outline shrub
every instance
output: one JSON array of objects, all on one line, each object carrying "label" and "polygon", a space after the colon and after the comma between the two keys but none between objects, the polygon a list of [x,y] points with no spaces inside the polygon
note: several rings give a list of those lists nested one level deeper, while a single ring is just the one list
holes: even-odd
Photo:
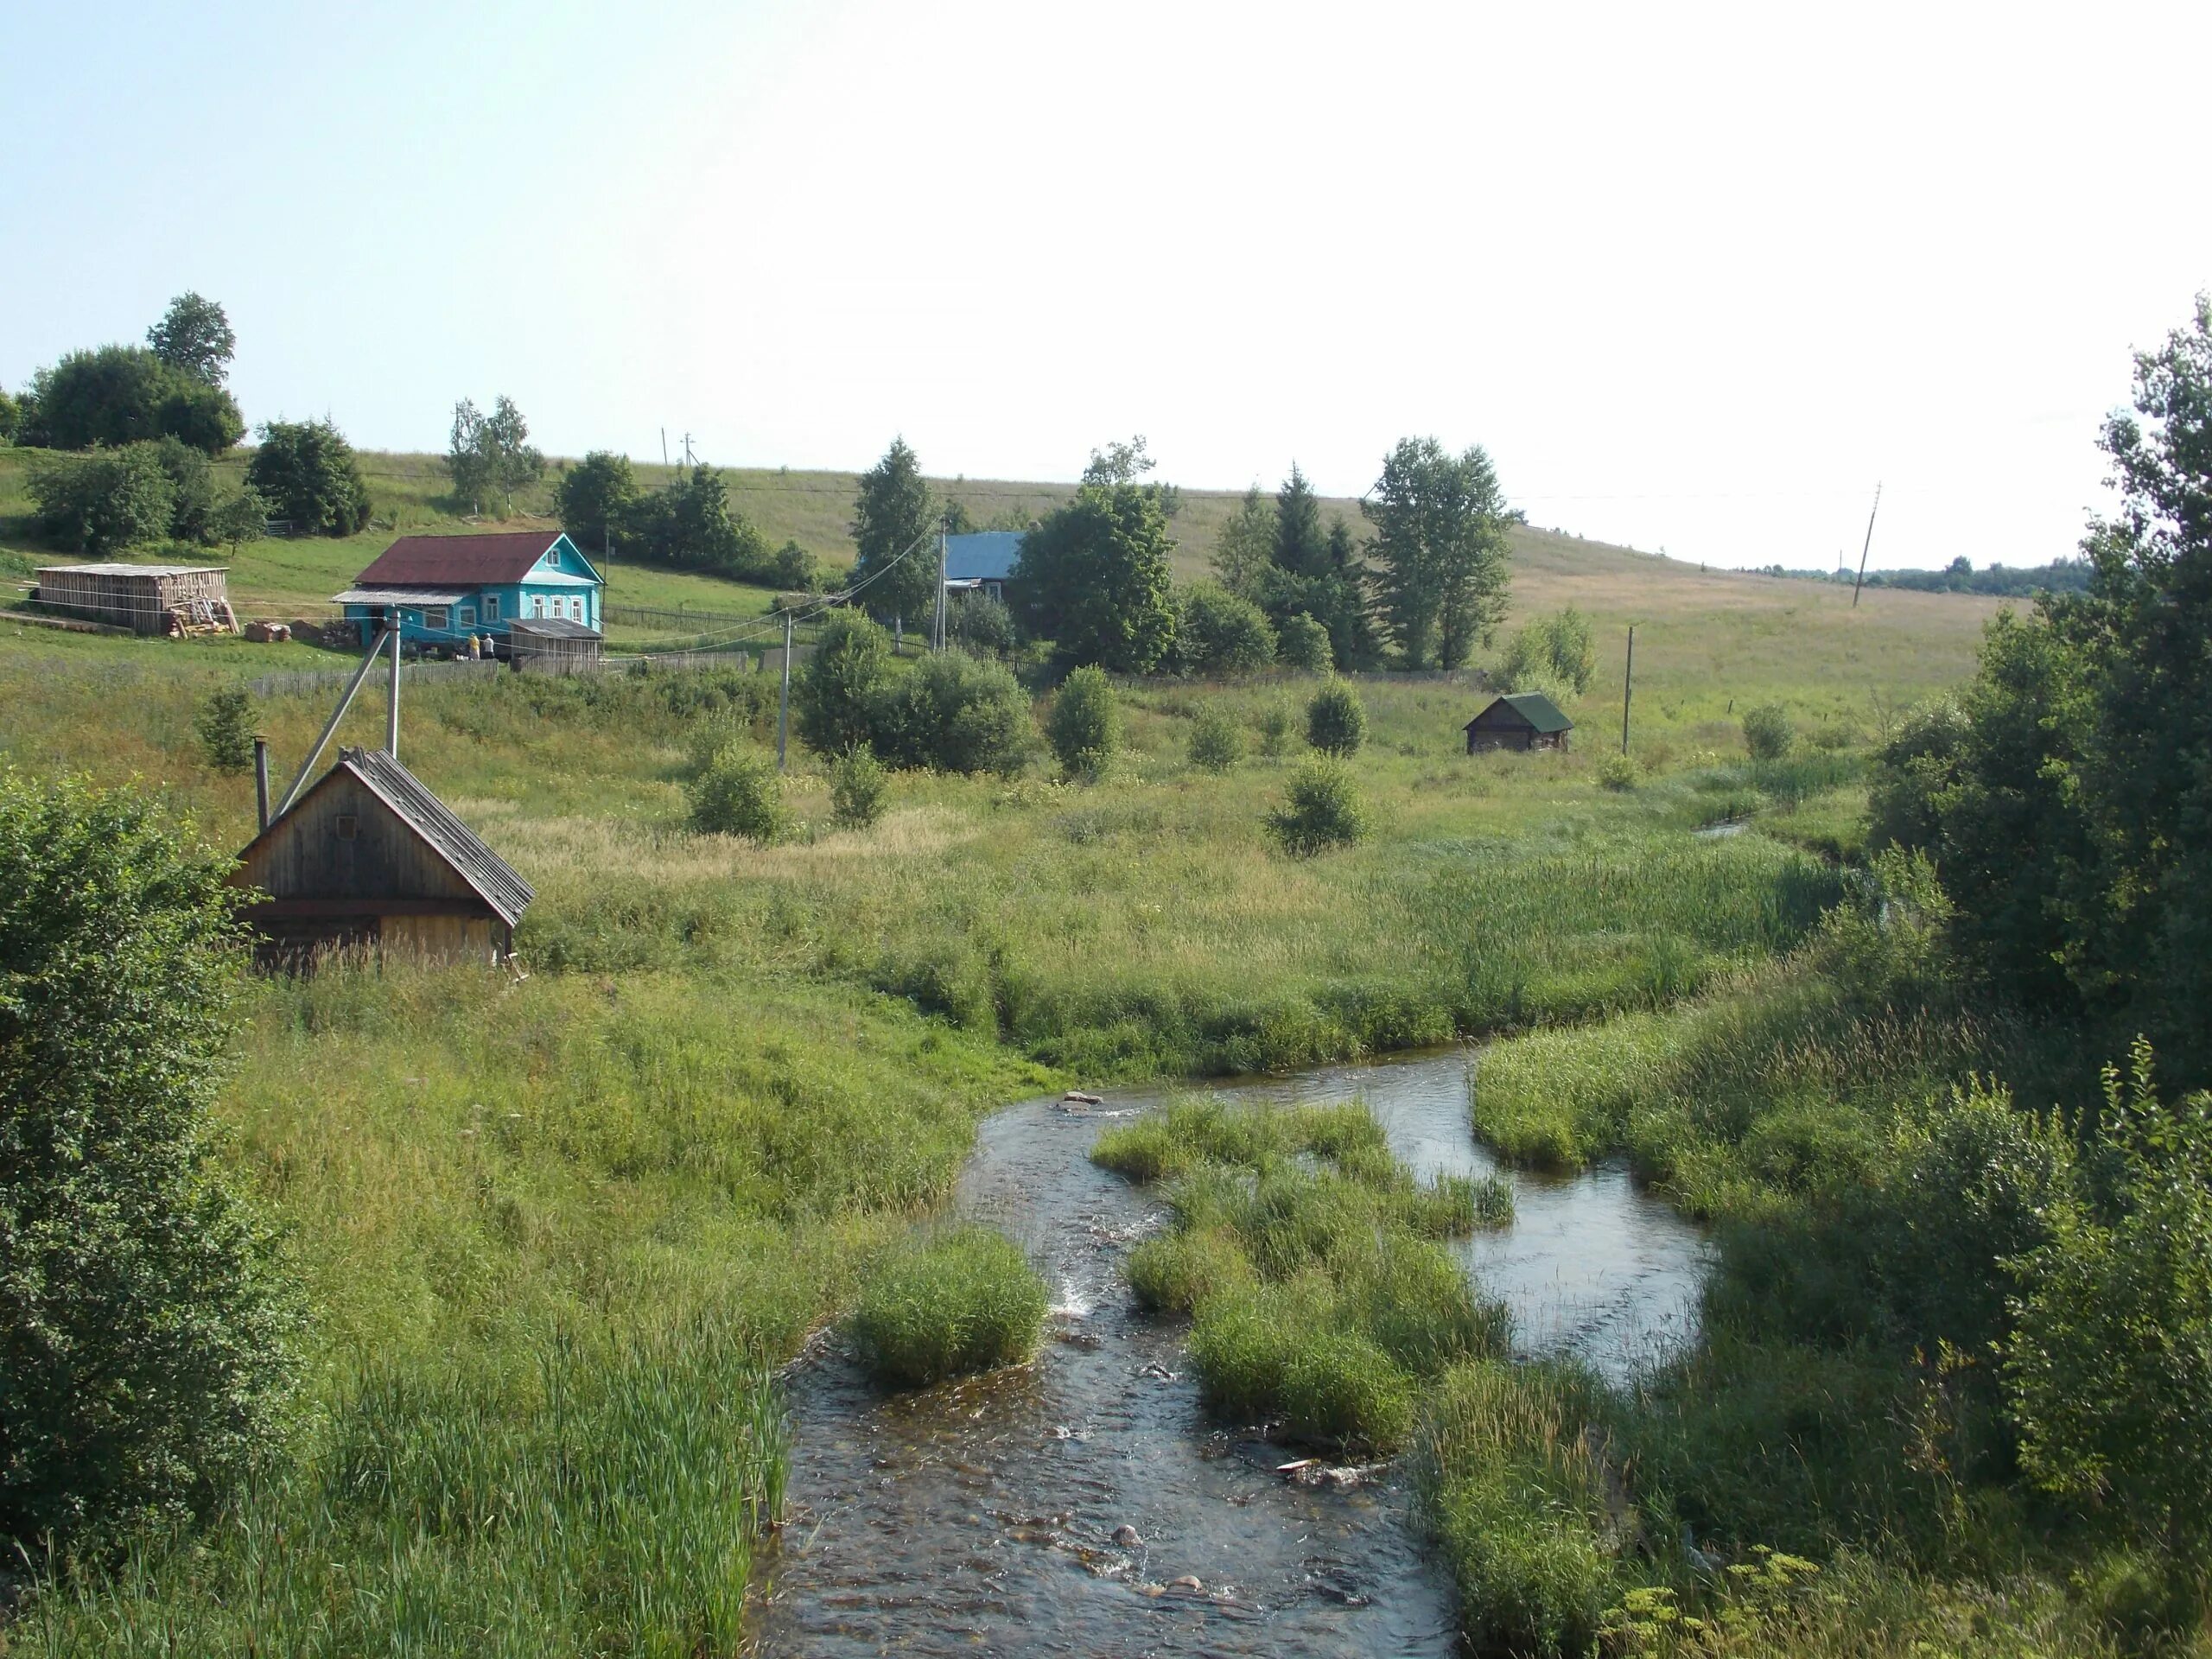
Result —
[{"label": "shrub", "polygon": [[870,741],[874,709],[889,677],[890,637],[880,625],[858,610],[840,610],[825,620],[813,653],[793,671],[792,702],[799,734],[809,747],[823,754],[838,754]]},{"label": "shrub", "polygon": [[734,743],[725,746],[689,785],[691,825],[697,833],[728,835],[746,838],[765,845],[779,839],[785,824],[780,778],[772,760],[745,744]]},{"label": "shrub", "polygon": [[1258,606],[1216,582],[1201,582],[1182,591],[1176,635],[1177,656],[1185,673],[1211,677],[1227,677],[1259,672],[1274,661],[1277,643],[1274,631]]},{"label": "shrub", "polygon": [[768,573],[774,585],[786,591],[809,593],[820,592],[823,579],[818,560],[793,539],[787,539],[786,543],[769,558]]},{"label": "shrub", "polygon": [[1516,690],[1558,688],[1578,696],[1586,692],[1594,670],[1592,631],[1587,620],[1571,606],[1561,612],[1537,620],[1517,631],[1501,667],[1504,679]]},{"label": "shrub", "polygon": [[861,744],[848,750],[835,761],[831,770],[832,822],[840,828],[860,829],[873,825],[881,816],[887,791],[887,773],[870,748]]},{"label": "shrub", "polygon": [[1029,702],[1012,672],[1001,664],[985,663],[955,652],[925,658],[910,672],[893,680],[875,699],[870,722],[873,747],[889,765],[963,772],[1014,772],[1024,763],[1034,740]]},{"label": "shrub", "polygon": [[1114,690],[1103,671],[1093,665],[1074,669],[1059,690],[1046,721],[1046,734],[1065,774],[1071,778],[1096,779],[1107,769],[1122,738],[1122,717]]},{"label": "shrub", "polygon": [[1618,791],[1634,790],[1641,780],[1641,770],[1630,756],[1617,751],[1608,753],[1600,759],[1595,770],[1596,780],[1601,787]]},{"label": "shrub", "polygon": [[92,554],[105,554],[160,540],[168,534],[175,506],[175,489],[152,444],[134,444],[81,457],[54,457],[41,461],[31,472],[29,486],[40,532],[54,544]]},{"label": "shrub", "polygon": [[1334,665],[1332,645],[1327,628],[1309,614],[1300,612],[1287,617],[1280,626],[1276,658],[1285,666],[1308,672],[1326,672]]},{"label": "shrub", "polygon": [[1268,816],[1268,828],[1284,851],[1294,856],[1312,856],[1338,846],[1355,844],[1368,834],[1367,818],[1347,770],[1337,760],[1323,757],[1306,763],[1292,779],[1284,805]]},{"label": "shrub", "polygon": [[1333,756],[1346,757],[1358,751],[1366,735],[1366,721],[1363,708],[1352,687],[1346,682],[1332,678],[1318,690],[1307,705],[1306,737],[1311,747]]},{"label": "shrub", "polygon": [[141,346],[111,346],[67,353],[54,365],[36,372],[27,404],[32,416],[22,439],[61,449],[77,450],[173,437],[211,455],[234,445],[245,429],[235,402],[225,389],[177,369]]},{"label": "shrub", "polygon": [[1778,704],[1768,703],[1749,709],[1740,721],[1747,749],[1753,760],[1770,761],[1783,759],[1789,753],[1795,741],[1795,726],[1786,709]]},{"label": "shrub", "polygon": [[1019,639],[1013,612],[1002,601],[989,594],[978,591],[966,594],[954,600],[949,608],[948,634],[952,642],[970,654],[985,658],[1001,657],[1014,650]]},{"label": "shrub", "polygon": [[1201,709],[1193,721],[1187,745],[1191,765],[1209,772],[1221,774],[1232,769],[1243,757],[1243,743],[1238,725],[1223,710],[1210,704]]},{"label": "shrub", "polygon": [[874,1272],[861,1297],[848,1327],[862,1363],[884,1386],[908,1389],[1024,1360],[1034,1351],[1048,1309],[1045,1282],[1015,1245],[988,1228],[968,1225],[898,1253]]},{"label": "shrub", "polygon": [[1268,759],[1280,759],[1287,753],[1295,728],[1295,724],[1291,708],[1283,699],[1270,702],[1262,711],[1258,721],[1260,752]]},{"label": "shrub", "polygon": [[265,423],[259,429],[260,442],[248,467],[247,483],[273,506],[276,515],[289,521],[295,532],[341,537],[357,533],[366,527],[371,515],[371,500],[353,448],[334,424],[327,421]]},{"label": "shrub", "polygon": [[204,701],[195,718],[195,729],[207,764],[218,771],[237,772],[251,768],[253,758],[253,726],[249,693],[242,687],[217,690]]},{"label": "shrub", "polygon": [[204,1513],[278,1446],[301,1312],[296,1293],[277,1274],[271,1236],[213,1158],[210,1112],[232,1038],[238,939],[223,876],[231,862],[184,846],[135,796],[0,773],[0,1538],[28,1547],[154,1516]]}]

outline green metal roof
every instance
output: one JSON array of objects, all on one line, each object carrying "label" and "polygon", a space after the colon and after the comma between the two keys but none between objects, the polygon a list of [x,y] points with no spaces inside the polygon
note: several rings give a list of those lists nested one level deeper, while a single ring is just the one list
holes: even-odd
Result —
[{"label": "green metal roof", "polygon": [[1478,721],[1501,704],[1506,705],[1527,721],[1537,733],[1548,734],[1572,730],[1573,723],[1548,696],[1541,693],[1529,692],[1505,695],[1497,699],[1475,718]]}]

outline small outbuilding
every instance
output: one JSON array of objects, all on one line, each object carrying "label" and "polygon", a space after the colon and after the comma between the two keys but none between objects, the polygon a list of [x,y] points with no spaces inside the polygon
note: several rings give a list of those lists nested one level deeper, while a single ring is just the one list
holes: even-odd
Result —
[{"label": "small outbuilding", "polygon": [[1025,538],[1023,531],[980,531],[947,536],[944,545],[944,575],[946,589],[951,593],[980,593],[1003,601],[1009,582],[1013,582]]},{"label": "small outbuilding", "polygon": [[513,930],[535,893],[528,883],[388,753],[346,747],[338,762],[243,850],[228,882],[267,894],[242,912],[262,936],[261,960],[268,965],[298,965],[333,949],[369,947],[442,962],[502,962],[512,953]]},{"label": "small outbuilding", "polygon": [[1465,727],[1467,753],[1497,749],[1567,749],[1573,724],[1548,696],[1538,692],[1501,695]]},{"label": "small outbuilding", "polygon": [[107,562],[38,568],[35,601],[41,609],[129,628],[140,634],[180,634],[199,632],[235,632],[238,624],[227,598],[226,568]]},{"label": "small outbuilding", "polygon": [[572,620],[548,618],[541,620],[518,620],[510,624],[508,642],[512,664],[518,671],[549,673],[572,673],[596,668],[601,660],[602,634]]}]

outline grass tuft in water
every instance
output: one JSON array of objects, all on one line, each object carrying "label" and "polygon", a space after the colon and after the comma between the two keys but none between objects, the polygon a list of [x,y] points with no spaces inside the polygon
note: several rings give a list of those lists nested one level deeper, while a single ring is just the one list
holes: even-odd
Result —
[{"label": "grass tuft in water", "polygon": [[989,1228],[967,1225],[898,1251],[878,1268],[864,1289],[849,1326],[863,1363],[881,1384],[894,1389],[918,1389],[952,1377],[1023,1362],[1034,1351],[1050,1302],[1045,1283],[1018,1247]]}]

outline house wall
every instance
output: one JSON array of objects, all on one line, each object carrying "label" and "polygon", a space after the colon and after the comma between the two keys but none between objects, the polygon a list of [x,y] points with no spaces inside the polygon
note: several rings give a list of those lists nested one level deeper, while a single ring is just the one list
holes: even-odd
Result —
[{"label": "house wall", "polygon": [[[250,847],[235,880],[260,888],[275,899],[360,899],[368,912],[378,899],[461,901],[481,907],[481,897],[360,781],[341,769],[317,785],[281,821],[276,832]],[[354,821],[352,838],[342,836],[340,819],[349,817]]]}]

